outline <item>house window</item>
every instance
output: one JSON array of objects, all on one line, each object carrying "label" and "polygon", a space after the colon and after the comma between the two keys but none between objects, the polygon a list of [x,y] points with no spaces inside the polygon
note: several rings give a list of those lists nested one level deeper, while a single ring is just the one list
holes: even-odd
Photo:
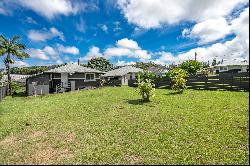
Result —
[{"label": "house window", "polygon": [[94,80],[95,78],[95,74],[86,74],[86,80]]},{"label": "house window", "polygon": [[220,67],[221,72],[222,70],[226,71],[227,69],[227,67]]},{"label": "house window", "polygon": [[99,74],[96,74],[96,77],[97,79],[101,77],[100,76]]}]

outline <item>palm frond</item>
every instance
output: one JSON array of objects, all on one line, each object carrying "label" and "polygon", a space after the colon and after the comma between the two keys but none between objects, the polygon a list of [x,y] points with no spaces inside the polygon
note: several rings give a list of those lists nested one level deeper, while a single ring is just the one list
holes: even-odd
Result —
[{"label": "palm frond", "polygon": [[11,43],[16,43],[19,39],[20,41],[20,36],[16,35],[13,35],[15,36],[11,39]]}]

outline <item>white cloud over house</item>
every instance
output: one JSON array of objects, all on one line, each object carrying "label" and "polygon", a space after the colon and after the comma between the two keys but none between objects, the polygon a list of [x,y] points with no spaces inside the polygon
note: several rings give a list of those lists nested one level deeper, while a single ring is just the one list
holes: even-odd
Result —
[{"label": "white cloud over house", "polygon": [[78,55],[79,53],[79,49],[77,47],[73,46],[64,46],[60,44],[57,44],[57,48],[60,53],[69,54]]},{"label": "white cloud over house", "polygon": [[190,0],[186,1],[180,0],[153,0],[155,1],[149,0],[118,0],[117,3],[122,12],[124,16],[129,22],[141,27],[148,29],[151,28],[157,28],[164,24],[176,24],[182,21],[201,22],[210,19],[214,19],[227,16],[237,5],[244,3],[248,3],[248,0],[198,0],[200,1],[194,0]]},{"label": "white cloud over house", "polygon": [[80,58],[79,60],[85,62],[93,58],[103,57],[102,53],[100,53],[100,49],[97,47],[94,46],[90,48],[88,52],[85,56]]},{"label": "white cloud over house", "polygon": [[111,47],[107,48],[104,52],[104,57],[108,58],[113,57],[123,57],[123,56],[132,58],[136,58],[140,60],[141,61],[148,61],[151,57],[150,53],[146,50],[143,50],[139,47],[137,42],[133,40],[125,38],[124,39],[118,40],[116,43],[116,47]]},{"label": "white cloud over house", "polygon": [[28,38],[33,41],[39,42],[43,42],[48,40],[51,39],[58,37],[59,38],[63,41],[64,41],[64,36],[63,32],[61,32],[55,28],[53,27],[49,29],[49,31],[45,29],[46,30],[30,30],[28,33]]},{"label": "white cloud over house", "polygon": [[46,46],[42,49],[31,48],[27,50],[27,53],[31,56],[29,57],[45,61],[52,60],[53,60],[58,64],[62,64],[62,59],[61,59],[64,54],[68,54],[77,55],[79,54],[79,49],[74,46],[64,46],[60,44],[57,44],[56,47]]},{"label": "white cloud over house", "polygon": [[62,0],[22,0],[18,0],[17,3],[26,8],[30,9],[43,16],[44,16],[49,19],[53,19],[55,17],[59,15],[64,15],[66,16],[78,13],[81,9],[82,5],[76,4],[72,2],[74,1]]}]

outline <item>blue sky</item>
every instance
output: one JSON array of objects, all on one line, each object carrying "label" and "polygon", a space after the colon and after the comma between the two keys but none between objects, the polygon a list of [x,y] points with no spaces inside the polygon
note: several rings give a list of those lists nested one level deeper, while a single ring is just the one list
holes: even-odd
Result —
[{"label": "blue sky", "polygon": [[108,59],[113,63],[117,65],[131,64],[135,62],[146,62],[151,61],[162,64],[176,64],[194,57],[194,52],[198,52],[198,60],[203,61],[211,61],[214,57],[228,61],[239,61],[249,59],[249,4],[248,0],[236,0],[232,1],[222,0],[199,1],[193,0],[186,1],[178,0],[139,0],[135,1],[131,0],[98,0],[100,1],[88,0],[83,1],[77,0],[45,0],[41,1],[35,0],[13,0],[15,1],[2,0],[0,3],[0,33],[7,37],[11,37],[16,34],[22,36],[22,42],[26,44],[31,58],[22,61],[16,60],[16,66],[24,66],[57,64],[71,62],[76,62],[79,58],[82,63],[86,63],[90,58],[103,56]]}]

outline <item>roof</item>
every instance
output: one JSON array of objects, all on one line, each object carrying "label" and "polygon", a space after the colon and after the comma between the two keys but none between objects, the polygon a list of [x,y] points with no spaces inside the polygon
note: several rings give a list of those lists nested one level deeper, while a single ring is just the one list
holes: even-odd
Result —
[{"label": "roof", "polygon": [[142,69],[131,66],[125,66],[114,70],[112,70],[103,75],[103,77],[119,76],[121,76],[125,75],[129,73],[137,73],[144,70],[142,70]]},{"label": "roof", "polygon": [[58,67],[44,72],[45,73],[106,73],[95,69],[84,67],[77,64],[74,64],[70,63],[68,64],[67,64],[63,66]]},{"label": "roof", "polygon": [[155,73],[165,73],[170,70],[168,69],[170,68],[164,67],[160,67],[152,66],[148,68],[148,71]]},{"label": "roof", "polygon": [[215,67],[218,66],[216,67],[225,66],[249,66],[249,63],[247,62],[226,62],[215,66]]}]

